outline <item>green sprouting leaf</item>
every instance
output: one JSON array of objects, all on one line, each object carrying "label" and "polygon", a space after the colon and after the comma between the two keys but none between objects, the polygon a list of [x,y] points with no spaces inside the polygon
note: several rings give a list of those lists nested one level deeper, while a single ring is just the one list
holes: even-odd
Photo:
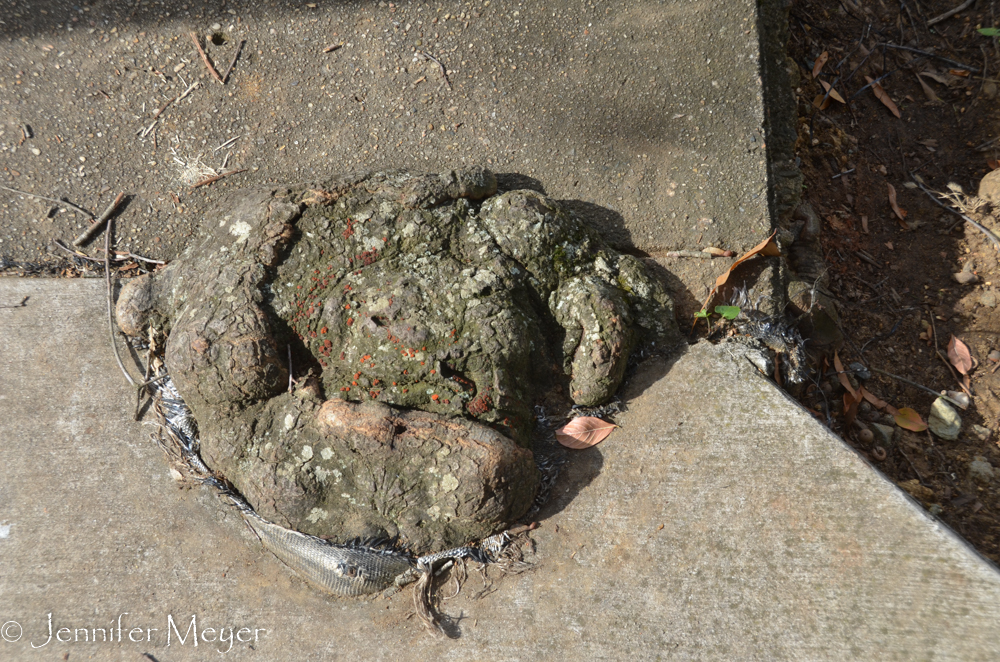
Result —
[{"label": "green sprouting leaf", "polygon": [[1000,28],[993,27],[989,28],[979,28],[978,31],[982,35],[990,37],[995,37],[1000,36]]},{"label": "green sprouting leaf", "polygon": [[733,320],[740,314],[741,310],[739,306],[725,306],[721,305],[715,307],[715,312],[722,316],[724,319]]},{"label": "green sprouting leaf", "polygon": [[708,318],[709,314],[706,310],[701,310],[699,311],[694,313],[694,317],[697,318]]}]

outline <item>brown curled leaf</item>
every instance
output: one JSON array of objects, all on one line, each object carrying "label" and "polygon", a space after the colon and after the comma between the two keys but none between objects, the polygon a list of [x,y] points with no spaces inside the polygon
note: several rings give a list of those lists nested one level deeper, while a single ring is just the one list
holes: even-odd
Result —
[{"label": "brown curled leaf", "polygon": [[617,425],[602,420],[594,417],[581,416],[574,419],[564,426],[555,431],[556,440],[563,446],[574,449],[582,449],[592,447],[605,439]]},{"label": "brown curled leaf", "polygon": [[925,95],[930,102],[939,103],[942,101],[936,94],[932,88],[923,80],[923,79],[920,73],[915,74],[917,79],[920,84]]},{"label": "brown curled leaf", "polygon": [[856,393],[847,376],[841,361],[837,352],[835,350],[834,357],[834,366],[840,382],[848,392],[850,395],[852,400],[859,400],[858,394]]},{"label": "brown curled leaf", "polygon": [[847,103],[844,99],[830,84],[825,81],[820,80],[820,84],[823,86],[824,90],[828,93],[829,97],[841,103]]},{"label": "brown curled leaf", "polygon": [[948,344],[948,357],[953,366],[963,375],[967,375],[973,367],[973,361],[968,347],[963,341],[952,335]]},{"label": "brown curled leaf", "polygon": [[907,212],[899,207],[897,203],[896,193],[895,189],[891,184],[887,184],[888,192],[888,200],[893,211],[904,229],[909,229],[905,219]]},{"label": "brown curled leaf", "polygon": [[824,66],[829,59],[829,51],[824,51],[815,61],[814,66],[812,72],[812,76],[814,79],[818,77]]},{"label": "brown curled leaf", "polygon": [[[740,257],[721,275],[717,279],[705,302],[701,309],[706,311],[708,307],[719,288],[723,286],[727,281],[732,271],[743,262],[757,255],[768,256],[781,256],[780,250],[774,240],[777,233],[776,229],[769,237]],[[698,318],[696,316],[695,324]],[[693,331],[694,325],[691,326]]]},{"label": "brown curled leaf", "polygon": [[895,415],[898,411],[895,407],[882,400],[870,392],[862,386],[863,387],[859,387],[859,391],[863,398],[880,410],[884,410],[891,415]]},{"label": "brown curled leaf", "polygon": [[888,94],[880,84],[867,75],[866,78],[876,98],[884,104],[897,118],[901,118],[901,114],[898,108]]}]

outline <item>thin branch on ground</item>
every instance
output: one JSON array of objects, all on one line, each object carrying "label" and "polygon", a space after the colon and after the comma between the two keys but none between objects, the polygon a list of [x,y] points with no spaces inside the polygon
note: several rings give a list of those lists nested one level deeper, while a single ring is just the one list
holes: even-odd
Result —
[{"label": "thin branch on ground", "polygon": [[212,64],[207,55],[203,49],[195,32],[191,32],[190,35],[205,65],[214,78],[219,82],[224,85],[224,81]]},{"label": "thin branch on ground", "polygon": [[964,3],[942,14],[927,21],[927,26],[930,27],[949,18],[962,11],[974,4],[976,0],[967,0]]},{"label": "thin branch on ground", "polygon": [[903,377],[869,366],[869,369],[875,372],[891,378],[897,380],[941,398],[961,408],[962,405],[945,394],[939,392]]},{"label": "thin branch on ground", "polygon": [[94,222],[94,223],[72,242],[73,247],[78,247],[86,243],[99,233],[104,226],[104,224],[114,213],[125,196],[124,192],[118,194],[111,204]]},{"label": "thin branch on ground", "polygon": [[55,203],[59,205],[68,207],[92,219],[95,218],[93,213],[85,209],[65,200],[51,198],[11,188],[4,186],[0,186],[4,190]]},{"label": "thin branch on ground", "polygon": [[231,62],[225,73],[223,74],[222,79],[222,83],[224,84],[227,82],[228,78],[234,67],[244,45],[247,40],[241,40],[238,46]]},{"label": "thin branch on ground", "polygon": [[994,233],[965,214],[942,202],[930,189],[925,186],[920,178],[915,173],[911,172],[911,178],[935,203],[944,208],[959,216],[972,225],[985,235],[993,244],[996,249],[1000,250],[1000,239]]},{"label": "thin branch on ground", "polygon": [[115,334],[115,329],[113,307],[113,295],[110,272],[110,238],[113,222],[113,218],[108,218],[107,223],[105,241],[105,272],[107,288],[107,301],[109,332],[114,355],[120,369],[127,380],[133,387],[137,387],[135,380],[130,376],[122,361],[118,349]]}]

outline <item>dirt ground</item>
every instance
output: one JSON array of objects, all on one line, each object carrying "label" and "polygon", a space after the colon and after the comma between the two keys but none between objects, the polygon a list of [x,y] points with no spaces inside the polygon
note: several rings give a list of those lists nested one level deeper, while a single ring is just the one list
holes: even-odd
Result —
[{"label": "dirt ground", "polygon": [[[789,66],[795,69],[799,132],[797,151],[806,184],[803,197],[821,219],[823,255],[845,342],[839,353],[844,365],[860,361],[873,370],[864,388],[895,407],[911,407],[927,422],[934,396],[882,371],[937,391],[963,391],[947,355],[952,335],[966,343],[978,365],[971,372],[971,405],[960,413],[963,425],[958,440],[949,441],[929,433],[896,429],[893,440],[867,439],[858,426],[845,424],[843,389],[832,369],[806,392],[804,403],[822,416],[831,413],[835,429],[883,472],[995,562],[1000,562],[1000,481],[982,464],[1000,465],[997,430],[1000,413],[1000,377],[990,353],[1000,348],[1000,280],[996,249],[982,231],[946,209],[911,182],[914,172],[930,190],[949,193],[949,184],[958,184],[967,195],[958,198],[971,218],[996,233],[1000,228],[988,205],[975,210],[979,183],[1000,159],[998,89],[1000,50],[995,39],[976,30],[1000,25],[997,3],[982,0],[945,19],[933,20],[961,3],[956,0],[903,3],[800,0],[790,10]],[[871,422],[892,423],[892,418],[864,402],[857,417],[869,430]],[[865,84],[876,79],[899,111],[899,118]],[[904,220],[897,217],[889,200],[891,185]],[[826,82],[843,100],[824,100]]]}]

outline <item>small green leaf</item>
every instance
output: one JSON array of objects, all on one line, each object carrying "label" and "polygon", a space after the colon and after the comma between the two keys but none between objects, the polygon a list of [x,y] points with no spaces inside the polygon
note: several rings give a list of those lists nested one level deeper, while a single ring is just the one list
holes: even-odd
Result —
[{"label": "small green leaf", "polygon": [[709,314],[706,310],[702,310],[694,313],[694,317],[699,318],[708,318]]},{"label": "small green leaf", "polygon": [[1000,28],[992,27],[990,28],[982,28],[978,29],[979,33],[985,36],[991,37],[995,37],[1000,36]]},{"label": "small green leaf", "polygon": [[739,306],[724,306],[720,305],[715,307],[715,312],[722,316],[724,319],[733,320],[740,314],[741,310]]}]

